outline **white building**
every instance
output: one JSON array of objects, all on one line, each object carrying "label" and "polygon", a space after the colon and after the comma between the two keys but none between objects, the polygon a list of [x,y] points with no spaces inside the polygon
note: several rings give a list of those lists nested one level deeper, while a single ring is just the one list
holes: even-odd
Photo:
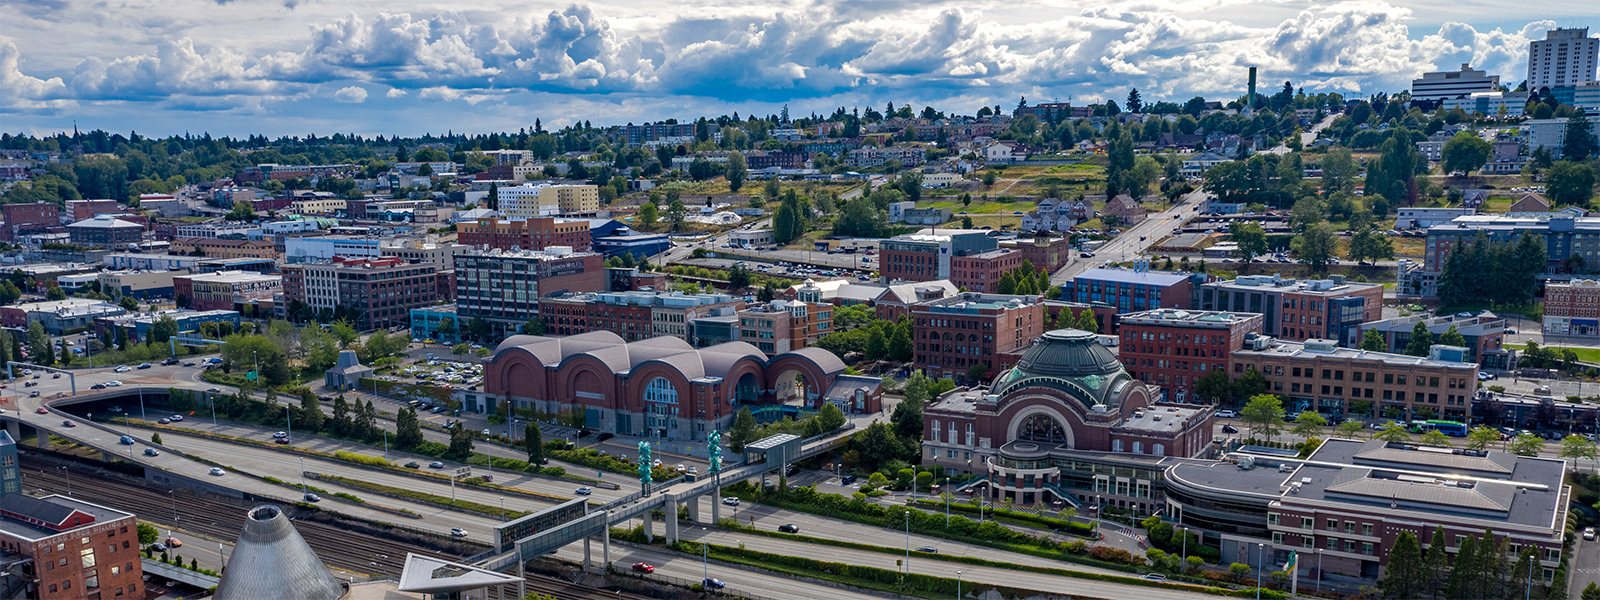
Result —
[{"label": "white building", "polygon": [[1596,79],[1597,60],[1600,60],[1600,39],[1588,37],[1588,28],[1558,28],[1548,31],[1546,39],[1530,41],[1530,52],[1528,65],[1527,86],[1529,90],[1567,86],[1575,86]]},{"label": "white building", "polygon": [[1187,177],[1199,177],[1203,175],[1205,171],[1218,164],[1225,162],[1229,162],[1230,159],[1211,152],[1207,152],[1183,161],[1180,171],[1180,174]]},{"label": "white building", "polygon": [[177,226],[175,237],[182,238],[197,238],[214,239],[226,236],[236,235],[247,239],[261,234],[261,228],[253,224],[241,222],[224,221],[181,225]]},{"label": "white building", "polygon": [[922,184],[926,188],[945,188],[951,186],[962,179],[958,174],[954,173],[941,172],[941,173],[924,174]]},{"label": "white building", "polygon": [[1411,89],[1412,99],[1431,101],[1470,95],[1479,92],[1490,92],[1498,90],[1499,76],[1488,76],[1486,71],[1470,69],[1469,64],[1463,63],[1459,71],[1426,72],[1420,78],[1412,80]]},{"label": "white building", "polygon": [[320,227],[318,221],[311,219],[305,219],[303,220],[293,220],[270,222],[261,225],[261,234],[265,236],[315,231]]},{"label": "white building", "polygon": [[1503,110],[1509,117],[1524,114],[1530,94],[1526,92],[1493,92],[1479,92],[1461,97],[1449,98],[1442,100],[1442,107],[1448,110],[1460,109],[1470,114],[1476,114],[1488,116],[1496,116]]},{"label": "white building", "polygon": [[[1554,158],[1561,159],[1565,139],[1565,130],[1569,119],[1536,119],[1523,122],[1523,126],[1527,128],[1529,132],[1527,148],[1530,154],[1540,148],[1548,148]],[[1600,114],[1587,116],[1596,131],[1597,138],[1600,138]]]},{"label": "white building", "polygon": [[1592,115],[1600,114],[1600,81],[1589,81],[1578,85],[1574,92],[1573,106],[1585,110],[1587,114]]},{"label": "white building", "polygon": [[381,243],[379,237],[337,236],[322,236],[318,237],[291,237],[285,239],[285,262],[294,263],[329,260],[335,256],[366,258],[377,258],[381,256]]},{"label": "white building", "polygon": [[1400,208],[1394,229],[1426,228],[1450,222],[1457,217],[1477,214],[1474,208],[1449,207],[1445,208]]}]

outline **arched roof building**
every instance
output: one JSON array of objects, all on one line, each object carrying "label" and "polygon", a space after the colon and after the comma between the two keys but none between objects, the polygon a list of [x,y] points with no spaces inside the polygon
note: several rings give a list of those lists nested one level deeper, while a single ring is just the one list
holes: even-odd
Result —
[{"label": "arched roof building", "polygon": [[586,426],[606,432],[684,441],[701,439],[712,429],[726,429],[742,405],[749,405],[761,416],[771,420],[820,408],[824,402],[836,404],[847,413],[878,412],[881,396],[877,379],[844,374],[845,364],[831,352],[811,346],[769,357],[748,342],[731,342],[698,349],[677,337],[659,337],[630,342],[609,331],[595,331],[566,337],[519,335],[506,338],[495,350],[485,369],[483,394],[469,394],[468,404],[480,401],[492,410],[501,402],[546,413],[563,414],[581,411]]},{"label": "arched roof building", "polygon": [[[1132,377],[1109,348],[1098,343],[1095,333],[1065,329],[1046,332],[1025,349],[1016,366],[1001,373],[988,388],[958,389],[938,398],[924,412],[924,458],[954,470],[982,475],[988,479],[988,492],[996,501],[1006,497],[1020,504],[1055,502],[1074,504],[1093,499],[1096,490],[1118,490],[1116,483],[1104,474],[1117,471],[1091,468],[1088,477],[1077,477],[1085,461],[1120,455],[1165,456],[1194,456],[1210,451],[1212,410],[1208,406],[1156,404],[1153,389]],[[1153,505],[1148,488],[1123,487],[1132,504]]]}]

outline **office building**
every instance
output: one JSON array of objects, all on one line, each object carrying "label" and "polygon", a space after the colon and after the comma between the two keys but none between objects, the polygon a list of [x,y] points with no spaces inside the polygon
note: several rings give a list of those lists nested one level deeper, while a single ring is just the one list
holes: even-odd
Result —
[{"label": "office building", "polygon": [[101,287],[101,293],[117,298],[129,296],[141,299],[174,297],[173,278],[181,273],[174,271],[105,271],[95,275]]},{"label": "office building", "polygon": [[775,300],[769,303],[759,303],[748,308],[737,312],[738,340],[748,343],[770,356],[787,352],[814,345],[821,337],[832,333],[832,306],[798,301]]},{"label": "office building", "polygon": [[1421,78],[1411,80],[1411,96],[1414,101],[1433,101],[1466,96],[1479,92],[1493,92],[1499,88],[1499,75],[1488,75],[1486,71],[1471,69],[1469,64],[1463,63],[1459,71],[1425,72]]},{"label": "office building", "polygon": [[71,220],[76,221],[91,219],[102,214],[113,214],[125,212],[126,208],[113,199],[84,199],[82,200],[67,200],[66,205],[67,212],[71,215]]},{"label": "office building", "polygon": [[1453,362],[1420,357],[1339,347],[1333,340],[1284,341],[1261,335],[1249,341],[1246,346],[1233,352],[1230,373],[1234,378],[1251,369],[1260,372],[1269,383],[1269,391],[1284,398],[1286,408],[1293,411],[1315,411],[1331,415],[1355,414],[1396,419],[1437,418],[1466,421],[1470,416],[1477,383],[1478,366],[1470,362]]},{"label": "office building", "polygon": [[557,184],[534,184],[530,183],[517,186],[496,188],[498,210],[511,220],[553,216],[557,214],[570,214],[591,213],[597,211],[599,206],[598,186],[592,185]]},{"label": "office building", "polygon": [[715,316],[735,317],[745,303],[727,294],[686,294],[679,292],[638,291],[561,294],[539,298],[537,312],[544,320],[549,335],[574,335],[594,331],[607,331],[629,341],[665,336],[675,337],[693,343],[692,324],[698,319]]},{"label": "office building", "polygon": [[1117,268],[1093,268],[1080,274],[1063,286],[1063,299],[1089,305],[1102,305],[1115,307],[1118,314],[1144,311],[1159,308],[1192,308],[1197,286],[1208,279],[1204,274]]},{"label": "office building", "polygon": [[216,271],[218,272],[181,275],[173,277],[173,287],[178,306],[202,311],[217,310],[234,310],[239,305],[254,300],[271,299],[273,295],[284,290],[284,280],[283,276],[240,271]]},{"label": "office building", "polygon": [[999,247],[989,231],[949,229],[924,229],[915,234],[897,236],[880,242],[879,268],[882,279],[885,283],[896,281],[927,281],[951,279],[951,257],[964,257],[990,251]]},{"label": "office building", "polygon": [[470,245],[458,243],[443,243],[433,236],[422,238],[390,239],[381,241],[379,249],[382,257],[400,258],[410,262],[428,262],[437,266],[440,271],[449,271],[454,269],[456,257],[474,250]]},{"label": "office building", "polygon": [[23,236],[38,233],[43,233],[61,226],[60,209],[56,204],[45,202],[17,203],[0,206],[0,214],[3,214],[4,222],[0,230],[0,241],[14,242]]},{"label": "office building", "polygon": [[61,300],[25,303],[0,307],[0,326],[26,331],[31,322],[39,322],[51,335],[63,335],[66,331],[90,326],[98,318],[123,314],[127,311],[120,306],[106,301],[83,298],[69,298]]},{"label": "office building", "polygon": [[1007,248],[996,249],[966,256],[954,256],[950,258],[950,282],[963,289],[976,292],[999,293],[998,285],[1002,275],[1011,273],[1023,265],[1023,253],[1019,250]]},{"label": "office building", "polygon": [[461,339],[463,325],[460,321],[456,306],[452,303],[411,309],[410,313],[411,323],[411,335],[414,339],[426,342],[430,340],[442,344],[457,344]]},{"label": "office building", "polygon": [[356,327],[363,330],[411,325],[410,310],[435,304],[437,297],[437,267],[432,263],[410,262],[400,258],[352,258],[336,257],[328,261],[288,265],[283,268],[282,287],[285,300],[303,302],[318,314],[331,314],[341,308]]},{"label": "office building", "polygon": [[[1543,149],[1548,150],[1556,160],[1564,157],[1564,151],[1566,131],[1570,118],[1554,118],[1552,119],[1531,119],[1524,122],[1520,125],[1528,130],[1528,142],[1527,147],[1530,153],[1536,150]],[[1600,112],[1591,112],[1586,115],[1590,122],[1592,135],[1600,139],[1600,118]]]},{"label": "office building", "polygon": [[199,263],[207,259],[203,257],[156,254],[124,253],[109,253],[101,260],[105,269],[118,270],[175,271],[187,271],[192,269]]},{"label": "office building", "polygon": [[1038,336],[1046,330],[1044,307],[1039,296],[1000,295],[969,292],[920,303],[909,307],[913,323],[914,365],[933,378],[952,377],[956,382],[976,383],[984,381],[1017,363],[1022,351]]},{"label": "office building", "polygon": [[1357,341],[1357,328],[1362,323],[1382,319],[1382,285],[1350,282],[1339,276],[1324,280],[1303,280],[1287,279],[1274,276],[1245,276],[1230,280],[1209,282],[1201,286],[1199,308],[1203,310],[1258,313],[1263,315],[1262,332],[1266,335],[1289,340],[1332,339],[1353,347]]},{"label": "office building", "polygon": [[201,238],[208,239],[225,238],[242,239],[257,238],[262,235],[262,229],[260,225],[242,222],[219,221],[177,225],[175,237],[182,238]]},{"label": "office building", "polygon": [[380,238],[372,236],[328,235],[312,237],[291,237],[284,240],[284,257],[286,262],[291,263],[331,260],[335,257],[354,258],[377,258],[382,256]]},{"label": "office building", "polygon": [[578,253],[564,247],[551,247],[541,251],[499,250],[456,256],[456,299],[459,316],[467,322],[480,317],[488,322],[496,338],[516,334],[529,320],[540,316],[540,298],[562,292],[578,293],[608,290],[608,282],[601,255],[594,253]]},{"label": "office building", "polygon": [[1481,364],[1486,354],[1502,348],[1507,321],[1486,311],[1482,313],[1468,316],[1446,315],[1431,318],[1424,315],[1416,315],[1363,323],[1359,328],[1356,346],[1364,339],[1367,331],[1376,331],[1383,337],[1385,344],[1384,351],[1392,353],[1404,353],[1410,344],[1413,331],[1418,323],[1422,323],[1433,337],[1433,343],[1440,343],[1439,338],[1453,328],[1465,339],[1466,360]]},{"label": "office building", "polygon": [[209,258],[228,259],[237,258],[274,259],[279,255],[272,241],[260,240],[201,238],[176,238],[171,241],[170,250],[175,253],[187,255],[199,255]]},{"label": "office building", "polygon": [[1160,388],[1163,400],[1180,403],[1216,401],[1196,395],[1198,381],[1212,371],[1226,371],[1233,352],[1243,347],[1247,336],[1261,332],[1263,316],[1255,313],[1196,311],[1177,309],[1159,309],[1123,315],[1119,320],[1119,358],[1130,375],[1150,385]]},{"label": "office building", "polygon": [[1551,282],[1546,284],[1542,330],[1547,335],[1576,336],[1592,337],[1600,334],[1600,282],[1584,279],[1561,283]]},{"label": "office building", "polygon": [[515,220],[505,220],[495,217],[466,221],[457,224],[458,242],[463,245],[491,249],[510,250],[514,249],[539,250],[554,246],[569,247],[578,252],[587,252],[591,247],[590,221],[586,219],[568,219],[552,217],[538,217]]},{"label": "office building", "polygon": [[1547,31],[1545,40],[1530,40],[1527,77],[1527,87],[1531,92],[1547,88],[1576,86],[1582,83],[1596,80],[1597,58],[1600,54],[1600,39],[1588,36],[1588,28],[1558,28]]},{"label": "office building", "polygon": [[1546,250],[1546,269],[1557,270],[1571,256],[1582,257],[1584,271],[1600,270],[1600,217],[1575,217],[1565,213],[1545,213],[1541,214],[1519,213],[1508,215],[1487,214],[1459,217],[1448,223],[1429,228],[1426,241],[1423,269],[1435,273],[1440,272],[1450,249],[1473,242],[1481,230],[1494,243],[1514,243],[1525,233],[1531,233],[1542,241]]},{"label": "office building", "polygon": [[76,245],[115,250],[126,250],[136,247],[141,241],[145,226],[108,215],[100,215],[92,218],[76,222],[66,226],[70,241]]},{"label": "office building", "polygon": [[130,343],[143,343],[149,336],[151,327],[163,319],[172,319],[177,325],[177,333],[190,333],[198,331],[202,323],[229,323],[237,330],[241,322],[240,312],[231,310],[196,310],[180,308],[162,310],[154,312],[134,313],[96,319],[94,324],[96,334],[101,335],[108,339],[115,339],[115,331],[120,328]]}]

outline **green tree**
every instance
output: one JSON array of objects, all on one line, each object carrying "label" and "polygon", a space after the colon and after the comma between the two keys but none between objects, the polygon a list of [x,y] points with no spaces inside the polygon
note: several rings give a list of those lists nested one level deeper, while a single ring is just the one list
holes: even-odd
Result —
[{"label": "green tree", "polygon": [[1451,445],[1449,436],[1435,429],[1424,432],[1420,440],[1423,445],[1441,447],[1446,447]]},{"label": "green tree", "polygon": [[1579,435],[1571,434],[1562,439],[1560,457],[1573,460],[1575,465],[1577,460],[1582,459],[1596,460],[1597,456],[1597,451],[1595,443]]},{"label": "green tree", "polygon": [[[1472,598],[1485,597],[1483,589],[1479,587],[1480,570],[1482,562],[1478,549],[1479,545],[1478,536],[1467,536],[1458,546],[1457,553],[1444,588],[1446,598]],[[1487,546],[1492,544],[1492,540],[1486,543],[1485,551],[1490,550]]]},{"label": "green tree", "polygon": [[[487,195],[485,196],[486,206],[487,210],[495,211],[499,211],[498,187],[496,183],[491,182]],[[422,166],[427,167],[427,165]]]},{"label": "green tree", "polygon": [[659,220],[658,207],[653,203],[646,203],[640,207],[637,213],[637,217],[641,224],[648,227],[653,225]]},{"label": "green tree", "polygon": [[1434,336],[1428,329],[1424,322],[1420,321],[1415,324],[1409,341],[1405,350],[1404,354],[1419,357],[1427,357],[1431,347],[1434,343]]},{"label": "green tree", "polygon": [[1468,441],[1467,448],[1474,450],[1481,451],[1485,450],[1494,443],[1500,441],[1500,433],[1488,427],[1482,426],[1478,426],[1468,432]]},{"label": "green tree", "polygon": [[1531,434],[1521,434],[1512,439],[1508,445],[1508,451],[1520,456],[1535,456],[1544,449],[1544,441],[1540,438]]},{"label": "green tree", "polygon": [[1488,161],[1491,151],[1490,144],[1474,132],[1465,130],[1458,133],[1446,142],[1441,153],[1442,171],[1447,174],[1457,173],[1464,175],[1482,167]]},{"label": "green tree", "polygon": [[1427,579],[1423,558],[1415,535],[1410,532],[1402,532],[1389,550],[1389,560],[1384,570],[1384,575],[1378,582],[1379,587],[1383,589],[1385,597],[1402,598],[1420,598],[1426,590],[1421,587]]},{"label": "green tree", "polygon": [[1586,206],[1593,193],[1593,188],[1596,182],[1596,172],[1587,164],[1565,160],[1554,162],[1546,174],[1546,190],[1553,204],[1562,205]]},{"label": "green tree", "polygon": [[34,361],[46,365],[53,364],[53,346],[47,333],[41,323],[37,321],[31,321],[27,327],[28,350],[31,357]]},{"label": "green tree", "polygon": [[1211,369],[1196,381],[1195,395],[1201,400],[1214,404],[1219,404],[1225,399],[1229,398],[1231,393],[1231,382],[1225,370],[1221,369]]},{"label": "green tree", "polygon": [[261,384],[267,387],[278,387],[287,384],[290,380],[291,375],[286,356],[283,349],[264,336],[256,335],[235,334],[224,339],[221,355],[225,364],[239,370],[258,370]]},{"label": "green tree", "polygon": [[1324,193],[1330,194],[1336,191],[1350,191],[1353,187],[1354,182],[1359,169],[1351,154],[1349,149],[1343,146],[1334,146],[1327,152],[1322,161],[1323,179],[1322,180]]},{"label": "green tree", "polygon": [[1363,428],[1361,422],[1352,419],[1341,422],[1337,429],[1341,436],[1350,439],[1359,439]]},{"label": "green tree", "polygon": [[457,421],[448,429],[449,437],[449,443],[446,456],[456,460],[463,460],[471,456],[474,443],[474,435],[472,431],[465,429],[462,421]]},{"label": "green tree", "polygon": [[848,420],[838,406],[830,402],[823,405],[816,417],[820,430],[825,433],[834,431],[843,426]]},{"label": "green tree", "polygon": [[[902,400],[896,407],[891,416],[891,421],[894,433],[903,440],[920,440],[923,433],[923,413],[924,403]],[[930,390],[930,396],[934,395]]]},{"label": "green tree", "polygon": [[1098,334],[1100,330],[1100,324],[1092,309],[1086,308],[1079,314],[1075,328],[1092,333]]},{"label": "green tree", "polygon": [[1448,577],[1450,556],[1448,550],[1448,545],[1442,527],[1436,527],[1431,537],[1430,542],[1422,562],[1420,588],[1427,591],[1430,597],[1439,598]]},{"label": "green tree", "polygon": [[1368,329],[1362,335],[1362,339],[1360,345],[1361,350],[1376,352],[1388,352],[1386,339],[1383,334],[1375,329]]},{"label": "green tree", "polygon": [[1581,161],[1600,153],[1600,142],[1597,142],[1593,126],[1588,117],[1583,111],[1579,111],[1569,118],[1564,132],[1563,159],[1570,161]]},{"label": "green tree", "polygon": [[1322,433],[1322,428],[1326,426],[1328,422],[1326,418],[1313,411],[1304,411],[1296,418],[1294,427],[1290,432],[1296,435],[1308,440],[1313,438],[1320,437]]},{"label": "green tree", "polygon": [[1283,423],[1284,411],[1281,400],[1278,396],[1271,394],[1258,394],[1251,398],[1244,408],[1240,412],[1240,420],[1249,425],[1251,432],[1251,437],[1258,439],[1263,436],[1269,439],[1281,433],[1281,427]]},{"label": "green tree", "polygon": [[304,431],[317,432],[323,428],[325,416],[321,410],[319,398],[307,388],[300,388],[304,390],[301,395],[301,404],[297,423]]},{"label": "green tree", "polygon": [[418,416],[414,407],[405,406],[396,411],[396,444],[402,448],[415,448],[425,441],[422,432]]},{"label": "green tree", "polygon": [[1269,251],[1269,246],[1265,231],[1260,225],[1252,221],[1234,221],[1230,226],[1230,237],[1238,246],[1241,257],[1246,261],[1265,254]]},{"label": "green tree", "polygon": [[1392,241],[1388,237],[1380,235],[1369,229],[1362,229],[1352,236],[1349,247],[1349,259],[1359,261],[1369,261],[1392,260],[1395,256]]},{"label": "green tree", "polygon": [[1581,600],[1600,600],[1600,585],[1594,582],[1590,582],[1583,591],[1581,596]]},{"label": "green tree", "polygon": [[537,421],[531,421],[525,424],[523,444],[528,456],[527,461],[530,465],[540,465],[544,464],[542,432]]},{"label": "green tree", "polygon": [[899,361],[911,361],[914,357],[914,344],[912,340],[911,327],[907,321],[904,325],[898,325],[894,328],[894,332],[889,338],[887,351],[889,359]]},{"label": "green tree", "polygon": [[530,319],[521,326],[520,333],[524,335],[530,335],[541,336],[546,334],[546,322],[544,318],[540,317],[536,317]]},{"label": "green tree", "polygon": [[1335,237],[1330,227],[1325,223],[1317,223],[1307,227],[1303,232],[1292,239],[1291,244],[1299,261],[1311,266],[1314,271],[1324,271],[1329,261],[1333,260],[1335,255]]},{"label": "green tree", "polygon": [[747,162],[743,153],[736,150],[728,155],[726,171],[726,177],[729,184],[730,191],[735,192],[739,191],[748,177],[748,173]]},{"label": "green tree", "polygon": [[141,521],[137,523],[136,529],[139,545],[145,545],[154,544],[159,538],[159,530],[153,525]]},{"label": "green tree", "polygon": [[66,296],[65,292],[59,287],[53,284],[48,287],[46,297],[50,301],[55,301],[64,300]]},{"label": "green tree", "polygon": [[1397,422],[1391,422],[1388,426],[1374,435],[1374,438],[1393,443],[1405,442],[1411,440],[1411,435],[1404,425]]},{"label": "green tree", "polygon": [[1467,347],[1468,342],[1463,335],[1459,332],[1453,323],[1446,332],[1440,336],[1437,343],[1445,345],[1460,347]]},{"label": "green tree", "polygon": [[880,360],[887,354],[887,340],[882,327],[874,327],[868,330],[865,348],[865,355],[868,360]]},{"label": "green tree", "polygon": [[737,414],[730,428],[727,440],[730,451],[741,454],[747,444],[756,440],[757,432],[757,424],[749,406],[743,406]]}]

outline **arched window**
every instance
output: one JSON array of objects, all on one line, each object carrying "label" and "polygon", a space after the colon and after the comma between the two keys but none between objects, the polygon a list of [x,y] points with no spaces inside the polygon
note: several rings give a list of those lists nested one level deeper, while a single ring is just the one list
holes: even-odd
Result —
[{"label": "arched window", "polygon": [[943,332],[943,340],[946,341],[950,341],[952,338],[950,333],[949,332],[945,332],[944,334]]},{"label": "arched window", "polygon": [[657,377],[649,382],[646,386],[644,392],[644,402],[651,403],[678,404],[678,394],[677,390],[670,381],[662,377]]},{"label": "arched window", "polygon": [[1065,430],[1059,421],[1046,414],[1034,414],[1025,418],[1021,424],[1017,433],[1017,439],[1024,440],[1051,443],[1064,443],[1068,441]]},{"label": "arched window", "polygon": [[965,334],[958,333],[955,337],[955,341],[959,342],[963,342],[967,340]]}]

